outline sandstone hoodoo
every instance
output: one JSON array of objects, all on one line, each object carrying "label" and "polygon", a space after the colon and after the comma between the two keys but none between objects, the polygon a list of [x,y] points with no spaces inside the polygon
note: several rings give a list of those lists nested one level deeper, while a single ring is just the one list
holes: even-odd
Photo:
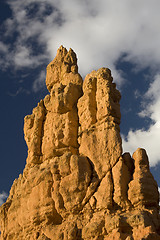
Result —
[{"label": "sandstone hoodoo", "polygon": [[14,182],[7,200],[0,209],[1,240],[119,240],[146,240],[156,240],[160,239],[159,197],[157,184],[150,172],[148,158],[145,150],[140,148],[136,150],[132,157],[127,153],[122,154],[122,147],[119,124],[121,116],[119,103],[121,96],[114,83],[109,69],[103,68],[92,72],[85,77],[84,82],[78,72],[77,59],[76,55],[72,49],[68,51],[62,45],[58,50],[55,58],[47,67],[46,83],[49,93],[33,110],[32,114],[25,117],[24,122],[24,134],[28,149],[28,156],[24,171]]}]

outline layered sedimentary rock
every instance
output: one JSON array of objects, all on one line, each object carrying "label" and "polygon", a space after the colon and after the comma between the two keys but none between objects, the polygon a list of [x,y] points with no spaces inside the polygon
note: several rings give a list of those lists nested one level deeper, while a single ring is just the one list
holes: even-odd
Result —
[{"label": "layered sedimentary rock", "polygon": [[78,71],[76,54],[71,49],[67,51],[62,45],[58,50],[56,58],[47,66],[46,83],[49,93],[33,110],[32,114],[25,117],[24,124],[24,132],[28,150],[27,162],[24,171],[14,182],[7,200],[0,208],[1,240],[8,240],[101,240],[124,239],[129,240],[133,239],[138,240],[160,239],[159,195],[157,185],[149,169],[148,157],[145,150],[138,148],[131,158],[129,153],[122,154],[122,147],[120,133],[120,107],[119,103],[121,96],[114,83],[109,69],[102,68],[87,75],[83,81]]}]

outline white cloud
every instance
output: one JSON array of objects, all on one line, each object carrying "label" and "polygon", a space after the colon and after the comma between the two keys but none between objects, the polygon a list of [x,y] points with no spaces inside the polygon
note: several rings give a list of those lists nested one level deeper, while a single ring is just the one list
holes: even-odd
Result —
[{"label": "white cloud", "polygon": [[0,193],[0,206],[3,204],[8,196],[6,192],[2,191],[4,192]]},{"label": "white cloud", "polygon": [[141,129],[135,131],[131,130],[129,132],[127,136],[127,137],[122,136],[123,140],[123,147],[124,151],[128,151],[133,153],[138,147],[141,147],[147,149],[151,166],[155,166],[160,160],[160,149],[159,145],[160,139],[160,90],[160,75],[156,75],[153,82],[151,83],[147,92],[145,93],[143,101],[143,107],[144,109],[138,114],[142,117],[149,117],[152,122],[150,126],[147,130]]},{"label": "white cloud", "polygon": [[45,71],[41,71],[39,75],[35,81],[34,80],[33,87],[33,91],[36,92],[43,88],[44,88],[45,84],[45,80],[46,72]]},{"label": "white cloud", "polygon": [[22,46],[17,47],[15,53],[12,53],[13,56],[12,59],[14,62],[16,70],[24,67],[35,68],[39,66],[39,65],[47,58],[41,54],[37,56],[33,55],[32,49],[30,47],[24,46],[20,45]]},{"label": "white cloud", "polygon": [[[159,44],[160,40],[159,23],[160,17],[159,12],[160,4],[159,0],[148,1],[150,0],[134,1],[122,0],[117,2],[116,0],[95,0],[91,1],[87,0],[70,0],[66,1],[58,0],[29,0],[27,1],[15,0],[8,1],[13,12],[13,18],[8,20],[6,23],[7,28],[6,35],[12,36],[13,29],[17,31],[17,36],[11,46],[10,57],[7,57],[7,61],[10,61],[15,67],[36,67],[48,58],[49,61],[54,58],[58,47],[62,44],[68,48],[72,47],[78,55],[80,72],[83,76],[92,70],[101,67],[108,67],[112,69],[113,75],[115,80],[120,86],[123,81],[123,78],[120,72],[116,69],[116,62],[125,52],[125,60],[133,62],[137,68],[151,67],[155,67],[159,66],[160,60],[160,51]],[[34,56],[34,50],[36,46],[39,52]],[[41,46],[45,47],[45,52],[41,51]],[[34,44],[32,41],[34,38]]]},{"label": "white cloud", "polygon": [[28,48],[24,46],[20,46],[18,49],[14,59],[16,66],[20,67],[25,66],[26,66],[26,67],[32,63],[32,59],[30,59],[30,52],[29,48]]},{"label": "white cloud", "polygon": [[8,49],[7,45],[0,41],[0,52],[5,53],[9,52],[8,51]]}]

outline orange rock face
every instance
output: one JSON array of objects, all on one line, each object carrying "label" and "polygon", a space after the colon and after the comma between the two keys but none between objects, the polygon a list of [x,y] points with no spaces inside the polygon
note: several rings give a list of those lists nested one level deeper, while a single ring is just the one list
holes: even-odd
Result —
[{"label": "orange rock face", "polygon": [[83,81],[78,71],[76,54],[70,48],[69,52],[62,46],[58,49],[56,58],[47,66],[46,84],[50,93],[33,110],[32,114],[25,117],[24,122],[24,134],[28,149],[27,163],[23,172],[14,182],[7,200],[0,208],[1,240],[114,240],[155,240],[160,239],[159,197],[157,184],[150,172],[148,158],[144,149],[138,149],[131,158],[129,153],[122,154],[122,148],[119,125],[121,116],[119,103],[121,96],[114,83],[109,69],[102,68],[87,75]]}]

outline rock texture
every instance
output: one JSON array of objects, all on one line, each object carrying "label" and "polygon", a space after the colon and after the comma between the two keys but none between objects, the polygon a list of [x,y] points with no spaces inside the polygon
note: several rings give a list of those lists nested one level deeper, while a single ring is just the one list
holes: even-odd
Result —
[{"label": "rock texture", "polygon": [[1,240],[114,240],[139,240],[160,239],[159,197],[157,184],[150,172],[148,159],[145,150],[138,148],[131,158],[129,153],[122,154],[122,147],[120,133],[120,107],[119,103],[121,96],[114,83],[109,69],[102,68],[87,75],[84,82],[78,72],[77,59],[73,50],[67,51],[62,45],[58,50],[57,55],[47,68],[46,84],[50,94],[43,99],[33,111],[31,115],[24,117],[24,130],[25,138],[28,148],[27,164],[23,172],[14,182],[7,200],[0,208]]}]

